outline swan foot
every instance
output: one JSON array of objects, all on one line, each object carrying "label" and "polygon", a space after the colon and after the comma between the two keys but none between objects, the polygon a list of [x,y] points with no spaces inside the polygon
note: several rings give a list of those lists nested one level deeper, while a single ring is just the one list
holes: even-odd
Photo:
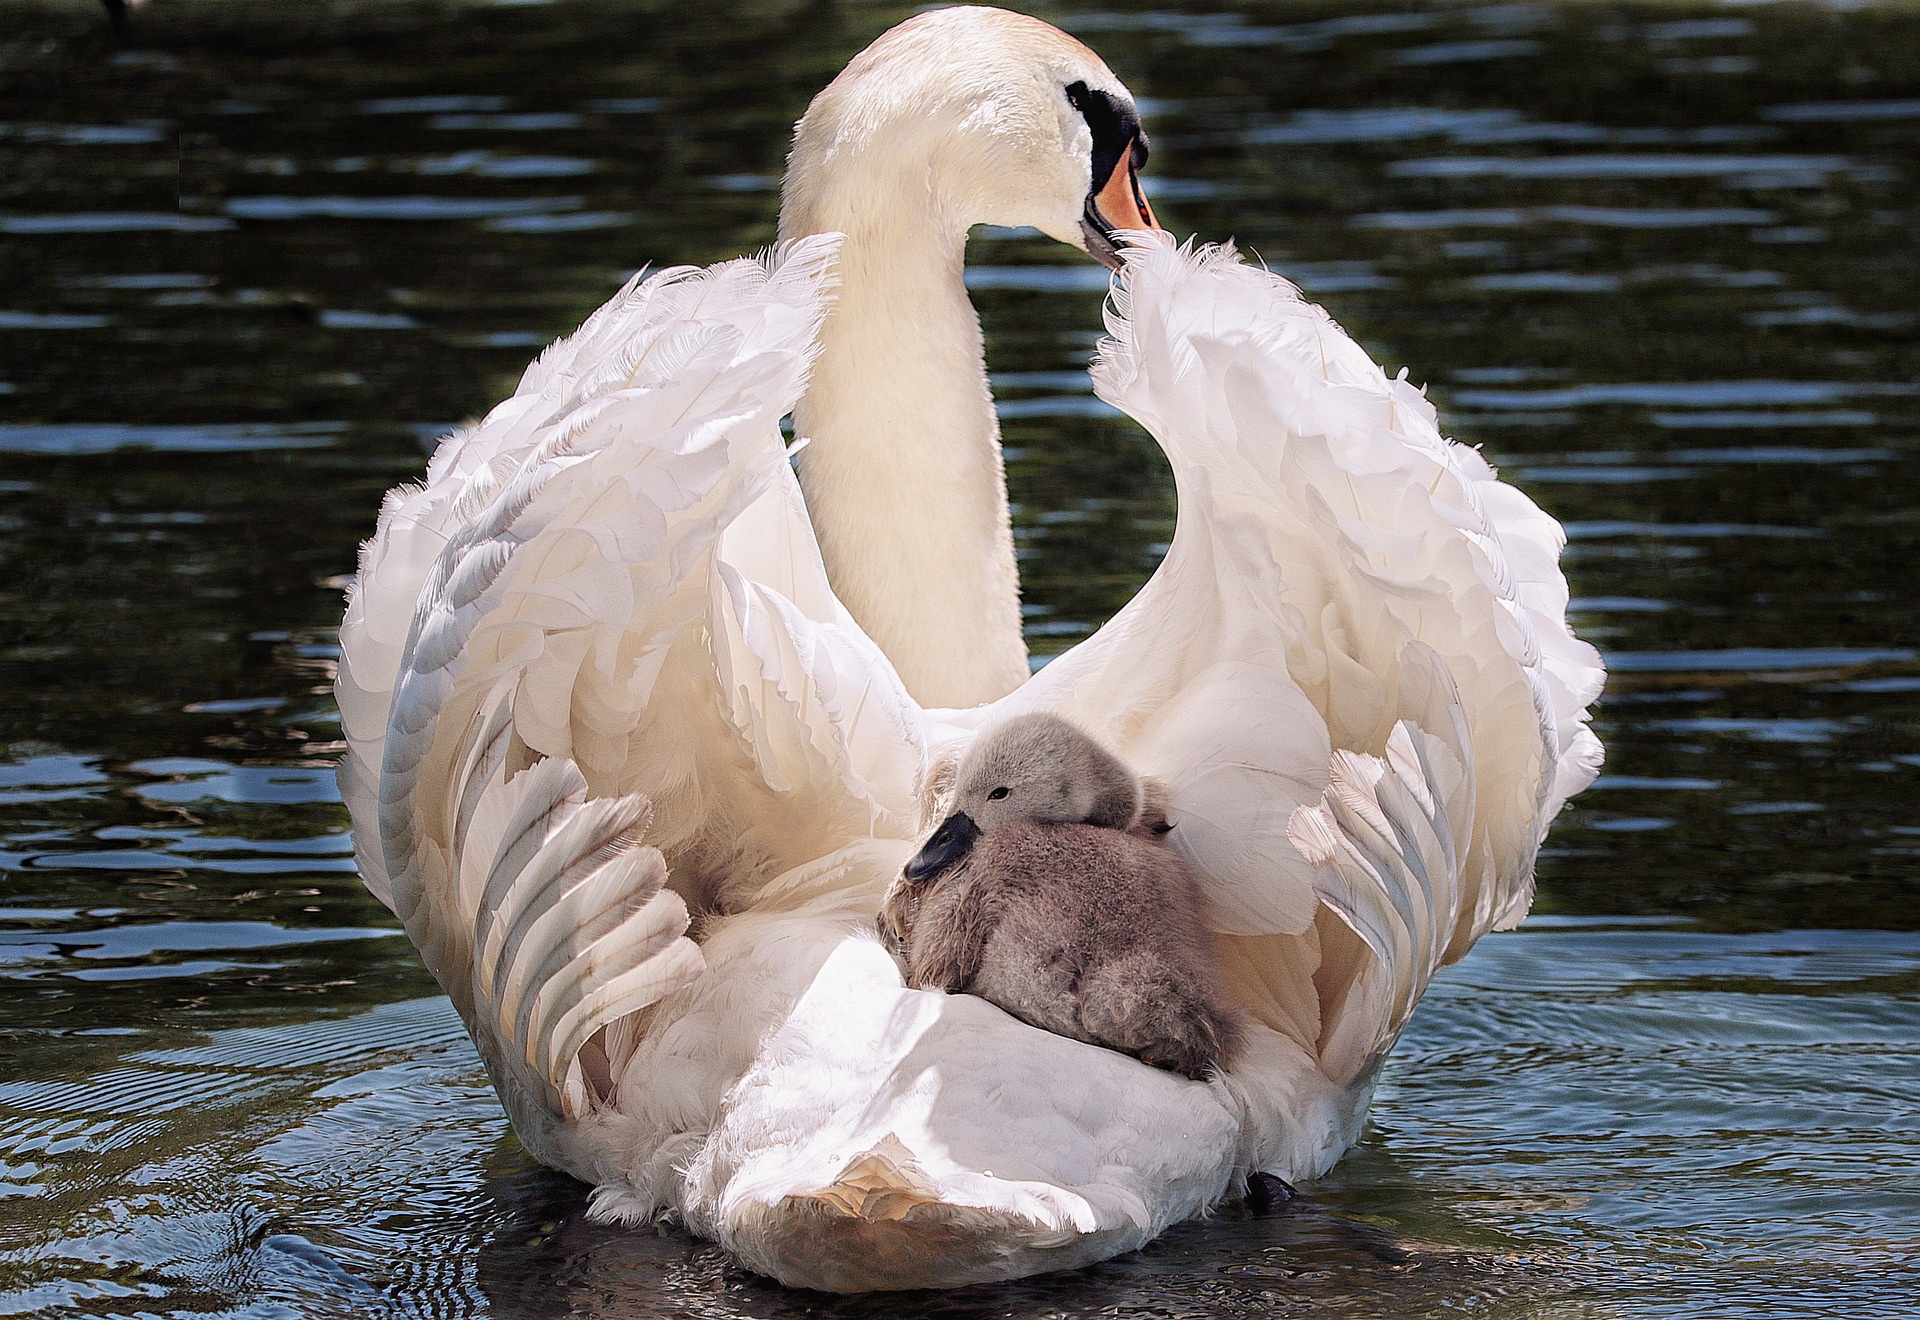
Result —
[{"label": "swan foot", "polygon": [[1297,1189],[1283,1179],[1266,1172],[1254,1172],[1246,1179],[1246,1198],[1248,1206],[1256,1216],[1271,1214],[1283,1206],[1299,1199],[1301,1195]]}]

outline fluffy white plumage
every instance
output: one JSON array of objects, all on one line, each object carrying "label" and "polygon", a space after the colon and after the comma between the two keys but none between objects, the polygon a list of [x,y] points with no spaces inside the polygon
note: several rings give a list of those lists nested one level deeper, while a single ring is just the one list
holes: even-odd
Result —
[{"label": "fluffy white plumage", "polygon": [[[839,1289],[951,1285],[1085,1263],[1143,1243],[1257,1168],[1298,1180],[1320,1174],[1358,1133],[1375,1070],[1435,970],[1526,911],[1534,853],[1553,812],[1596,773],[1598,746],[1584,723],[1602,676],[1596,655],[1566,630],[1559,527],[1469,450],[1442,441],[1425,398],[1382,372],[1317,306],[1230,252],[1144,239],[1130,251],[1094,380],[1101,395],[1139,418],[1166,450],[1179,488],[1179,528],[1162,568],[1100,632],[1000,702],[964,712],[922,711],[830,591],[777,425],[801,391],[831,284],[834,239],[812,238],[771,262],[665,272],[631,285],[531,367],[515,396],[440,448],[424,484],[389,497],[348,609],[338,690],[351,748],[342,773],[368,885],[397,912],[472,1030],[521,1137],[537,1156],[596,1184],[595,1212],[630,1220],[672,1209],[755,1268],[792,1283]],[[1234,1073],[1203,1085],[1025,1026],[976,998],[907,990],[870,929],[880,894],[922,828],[920,781],[985,721],[1037,705],[1067,712],[1170,788],[1174,835],[1208,884],[1234,989],[1260,1025]]]},{"label": "fluffy white plumage", "polygon": [[[1036,19],[958,7],[910,19],[855,60],[802,121],[783,212],[783,255],[637,280],[530,368],[513,398],[441,447],[423,484],[390,495],[346,613],[338,691],[350,749],[341,773],[365,881],[397,913],[466,1021],[521,1137],[534,1154],[595,1184],[595,1213],[634,1220],[672,1209],[752,1266],[789,1282],[841,1289],[951,1285],[1085,1263],[1134,1246],[1219,1199],[1247,1171],[1313,1177],[1357,1136],[1376,1069],[1435,970],[1526,910],[1540,835],[1599,760],[1584,710],[1601,683],[1597,656],[1566,631],[1560,528],[1470,451],[1444,442],[1420,393],[1385,376],[1325,314],[1227,249],[1183,250],[1149,234],[1127,255],[1095,388],[1152,430],[1175,471],[1181,516],[1171,549],[1148,585],[1095,636],[999,700],[963,711],[923,709],[910,693],[980,701],[1017,683],[1022,652],[996,431],[959,259],[969,224],[1011,217],[1073,239],[1085,196],[1139,199],[1130,169],[1093,179],[1091,126],[1064,88],[1131,110],[1125,90],[1093,53]],[[1233,1072],[1203,1086],[1026,1026],[977,998],[907,990],[871,928],[881,895],[936,807],[942,771],[983,723],[1036,705],[1067,712],[1168,789],[1173,835],[1207,885],[1230,986],[1256,1025]],[[804,502],[778,427],[806,391],[797,422],[815,434]],[[900,673],[829,587],[822,538],[851,601],[900,658]],[[905,170],[926,188],[875,187]]]}]

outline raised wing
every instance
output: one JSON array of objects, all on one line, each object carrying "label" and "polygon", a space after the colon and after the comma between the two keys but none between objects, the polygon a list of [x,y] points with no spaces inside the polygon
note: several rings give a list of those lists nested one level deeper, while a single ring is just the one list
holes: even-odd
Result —
[{"label": "raised wing", "polygon": [[1534,854],[1554,813],[1596,774],[1601,750],[1585,721],[1604,678],[1597,653],[1568,631],[1559,525],[1496,475],[1478,453],[1441,437],[1431,404],[1403,378],[1390,380],[1329,316],[1281,278],[1244,263],[1230,248],[1182,249],[1146,235],[1128,252],[1094,379],[1098,394],[1143,422],[1165,450],[1175,473],[1180,521],[1166,560],[1142,592],[1089,641],[1045,669],[1014,701],[1062,707],[1104,733],[1139,766],[1171,784],[1175,834],[1207,879],[1235,975],[1268,1023],[1315,1047],[1335,1078],[1360,1076],[1391,1044],[1432,973],[1488,930],[1517,924],[1531,902]]},{"label": "raised wing", "polygon": [[829,593],[778,428],[803,386],[827,298],[835,238],[797,243],[778,260],[669,271],[633,283],[531,366],[514,397],[441,447],[422,486],[390,495],[348,607],[337,690],[350,748],[341,775],[366,883],[397,913],[470,1027],[523,1136],[539,1147],[543,1130],[609,1099],[646,1008],[701,974],[702,954],[685,935],[689,912],[750,902],[754,886],[859,836],[904,836],[913,828],[911,793],[922,755],[919,713],[884,660]]}]

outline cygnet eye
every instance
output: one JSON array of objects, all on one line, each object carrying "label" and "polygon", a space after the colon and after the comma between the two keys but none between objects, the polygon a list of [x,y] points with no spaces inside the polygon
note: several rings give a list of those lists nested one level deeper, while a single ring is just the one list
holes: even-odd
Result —
[{"label": "cygnet eye", "polygon": [[1000,800],[1006,798],[1009,794],[1009,788],[1005,786],[994,788],[988,795],[989,800]]}]

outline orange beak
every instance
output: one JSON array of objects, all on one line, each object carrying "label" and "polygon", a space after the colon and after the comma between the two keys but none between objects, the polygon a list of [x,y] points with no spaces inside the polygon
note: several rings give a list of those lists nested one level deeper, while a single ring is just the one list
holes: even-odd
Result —
[{"label": "orange beak", "polygon": [[1140,185],[1135,166],[1133,149],[1122,153],[1108,178],[1088,198],[1083,223],[1089,253],[1111,269],[1119,269],[1121,262],[1118,248],[1113,239],[1114,233],[1124,230],[1162,231]]}]

